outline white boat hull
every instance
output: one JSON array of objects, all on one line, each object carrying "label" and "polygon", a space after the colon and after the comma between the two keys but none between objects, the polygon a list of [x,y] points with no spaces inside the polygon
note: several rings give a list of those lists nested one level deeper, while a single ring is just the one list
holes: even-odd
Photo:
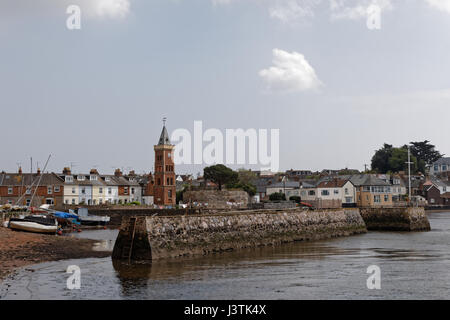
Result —
[{"label": "white boat hull", "polygon": [[56,233],[57,229],[57,225],[52,226],[39,224],[40,223],[25,221],[10,221],[9,226],[10,229],[17,230],[32,232],[39,233]]}]

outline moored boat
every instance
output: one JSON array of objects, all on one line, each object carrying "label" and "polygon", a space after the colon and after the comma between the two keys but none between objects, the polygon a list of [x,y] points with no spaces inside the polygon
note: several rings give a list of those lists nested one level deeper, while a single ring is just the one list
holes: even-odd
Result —
[{"label": "moored boat", "polygon": [[110,222],[110,217],[108,216],[103,216],[89,215],[88,210],[87,208],[79,208],[75,211],[78,216],[78,221],[82,224],[80,225],[91,226],[104,226]]},{"label": "moored boat", "polygon": [[54,234],[57,232],[58,226],[57,220],[55,218],[44,216],[30,215],[32,216],[27,216],[23,218],[10,218],[8,225],[9,228],[15,230],[32,232],[37,233],[47,233]]}]

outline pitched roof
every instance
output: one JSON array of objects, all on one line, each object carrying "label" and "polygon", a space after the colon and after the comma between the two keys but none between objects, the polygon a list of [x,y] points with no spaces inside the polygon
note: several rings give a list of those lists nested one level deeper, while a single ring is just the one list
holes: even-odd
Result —
[{"label": "pitched roof", "polygon": [[340,188],[344,186],[349,180],[335,179],[333,180],[327,181],[323,181],[317,185],[317,188]]},{"label": "pitched roof", "polygon": [[168,132],[164,124],[159,140],[158,145],[171,145]]},{"label": "pitched roof", "polygon": [[446,158],[441,158],[432,164],[435,165],[440,165],[444,164],[450,166],[450,157],[444,157]]},{"label": "pitched roof", "polygon": [[366,174],[364,175],[355,175],[350,178],[350,180],[353,184],[355,186],[390,186],[391,184],[380,179],[372,175]]},{"label": "pitched roof", "polygon": [[448,182],[437,178],[433,176],[431,177],[430,178],[431,182],[438,187],[446,187],[450,186]]},{"label": "pitched roof", "polygon": [[38,181],[40,186],[53,185],[62,185],[65,181],[53,173],[42,173],[39,175],[35,173],[21,173],[23,174],[15,173],[3,173],[0,181],[0,185],[7,186],[29,186],[33,184],[37,185]]},{"label": "pitched roof", "polygon": [[292,188],[299,188],[300,185],[298,181],[287,181],[285,182],[279,182],[274,184],[266,185],[266,188],[285,188],[283,187]]}]

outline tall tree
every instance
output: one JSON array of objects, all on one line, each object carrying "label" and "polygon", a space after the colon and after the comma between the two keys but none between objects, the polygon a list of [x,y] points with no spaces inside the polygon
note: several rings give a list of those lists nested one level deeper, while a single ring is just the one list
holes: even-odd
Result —
[{"label": "tall tree", "polygon": [[372,158],[371,162],[371,166],[372,170],[374,170],[380,173],[385,173],[389,171],[390,171],[390,167],[389,160],[391,158],[393,150],[393,146],[385,143],[381,149],[377,150]]},{"label": "tall tree", "polygon": [[213,182],[217,184],[219,190],[222,190],[222,185],[227,184],[236,183],[238,180],[238,173],[229,168],[222,164],[219,164],[204,168],[204,178]]},{"label": "tall tree", "polygon": [[419,142],[410,142],[411,146],[410,151],[411,149],[411,154],[416,157],[419,161],[422,160],[424,161],[425,165],[429,166],[444,156],[444,155],[435,149],[435,146],[430,143],[430,141],[426,140],[425,141]]},{"label": "tall tree", "polygon": [[[401,148],[393,148],[392,150],[392,154],[389,160],[390,171],[392,172],[407,171],[408,169],[408,151],[407,147],[403,147]],[[417,157],[411,156],[411,159],[410,159],[412,163],[411,168],[412,172],[416,172],[418,168],[418,162],[416,158]]]}]

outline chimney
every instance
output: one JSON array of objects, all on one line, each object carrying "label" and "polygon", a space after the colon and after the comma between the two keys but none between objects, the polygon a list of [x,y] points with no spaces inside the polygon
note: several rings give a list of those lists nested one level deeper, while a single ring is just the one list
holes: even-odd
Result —
[{"label": "chimney", "polygon": [[116,169],[114,173],[115,176],[117,177],[121,177],[122,175],[122,173],[120,169]]},{"label": "chimney", "polygon": [[18,170],[18,174],[22,175],[20,174],[22,174],[22,170],[21,165]]},{"label": "chimney", "polygon": [[98,175],[99,174],[97,170],[97,169],[94,168],[90,170],[90,174],[93,175]]},{"label": "chimney", "polygon": [[40,175],[41,173],[41,171],[39,167],[37,170],[37,175]]},{"label": "chimney", "polygon": [[61,172],[65,175],[71,175],[71,171],[69,167],[64,167],[63,172]]}]

